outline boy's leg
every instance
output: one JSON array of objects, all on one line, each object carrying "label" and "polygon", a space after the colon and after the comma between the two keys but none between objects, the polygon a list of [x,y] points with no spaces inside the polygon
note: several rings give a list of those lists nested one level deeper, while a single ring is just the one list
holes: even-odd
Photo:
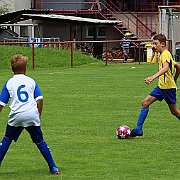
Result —
[{"label": "boy's leg", "polygon": [[56,166],[56,164],[55,164],[50,150],[45,141],[41,142],[40,144],[36,144],[41,153],[48,164],[50,171],[51,174],[55,174],[59,175],[60,173]]},{"label": "boy's leg", "polygon": [[123,49],[124,57],[124,62],[127,62],[128,57],[127,50],[126,48]]},{"label": "boy's leg", "polygon": [[4,157],[6,154],[12,141],[12,140],[6,137],[4,137],[1,142],[0,145],[0,166],[2,162],[4,158]]},{"label": "boy's leg", "polygon": [[180,111],[177,106],[176,101],[177,101],[176,98],[176,91],[178,91],[174,88],[170,89],[164,90],[163,95],[164,95],[164,99],[168,105],[169,107],[170,112],[171,110],[171,114],[175,116],[180,120]]},{"label": "boy's leg", "polygon": [[124,61],[127,62],[128,56],[126,53],[125,56]]},{"label": "boy's leg", "polygon": [[45,141],[44,141],[42,132],[40,126],[29,126],[31,127],[27,127],[26,129],[29,133],[33,142],[35,143],[43,156],[48,164],[50,171],[53,174],[60,174],[60,173],[57,168],[55,163],[54,162],[51,152],[48,146]]},{"label": "boy's leg", "polygon": [[139,115],[137,123],[136,128],[131,131],[131,137],[140,136],[144,135],[143,134],[142,128],[145,120],[148,114],[149,110],[149,108],[142,108]]},{"label": "boy's leg", "polygon": [[56,166],[52,157],[51,151],[50,150],[48,146],[45,141],[42,142],[38,144],[36,144],[38,148],[48,164],[49,168],[52,169],[53,167],[57,167]]},{"label": "boy's leg", "polygon": [[136,128],[135,128],[131,131],[131,135],[130,135],[131,137],[142,136],[143,134],[142,128],[144,123],[149,111],[149,107],[153,102],[157,100],[158,99],[154,97],[150,95],[146,97],[142,102],[142,108],[138,117],[138,119],[137,123]]},{"label": "boy's leg", "polygon": [[180,121],[180,110],[178,109],[176,104],[168,104],[170,110],[172,114],[178,118]]},{"label": "boy's leg", "polygon": [[142,108],[139,115],[138,120],[136,127],[136,128],[138,131],[142,131],[142,128],[145,120],[148,114],[149,110],[149,108]]},{"label": "boy's leg", "polygon": [[0,164],[1,164],[3,159],[7,152],[12,141],[12,140],[17,141],[17,140],[23,129],[23,127],[15,127],[7,125],[6,130],[5,136],[2,140],[0,144]]}]

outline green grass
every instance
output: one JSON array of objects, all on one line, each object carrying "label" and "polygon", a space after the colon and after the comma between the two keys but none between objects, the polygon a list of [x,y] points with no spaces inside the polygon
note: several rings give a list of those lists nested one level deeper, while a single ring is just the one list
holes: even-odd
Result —
[{"label": "green grass", "polygon": [[[34,60],[35,68],[45,68],[64,67],[70,67],[71,65],[71,57],[70,50],[68,49],[57,49],[49,48],[45,49],[39,48],[35,48],[34,51]],[[28,68],[32,69],[32,48],[28,47],[20,46],[15,46],[1,45],[0,54],[1,52],[0,69],[7,69],[10,67],[10,63],[9,59],[15,54],[22,54],[28,56],[29,59],[28,64]],[[74,61],[73,62],[73,66],[77,66],[85,64],[95,63],[99,63],[99,61],[91,56],[88,56],[81,53],[77,51],[74,51],[73,54]]]},{"label": "green grass", "polygon": [[[0,168],[0,179],[16,180],[33,179],[53,179],[76,180],[119,180],[123,179],[134,180],[144,180],[148,179],[157,180],[176,180],[180,179],[180,160],[179,148],[180,144],[179,137],[179,121],[171,115],[165,102],[159,102],[155,103],[151,106],[150,111],[144,126],[144,137],[125,140],[119,140],[116,136],[116,130],[119,125],[126,124],[131,128],[135,127],[137,119],[141,106],[141,102],[157,84],[156,80],[149,86],[144,83],[144,79],[157,71],[157,64],[110,64],[106,66],[102,63],[93,63],[69,68],[62,67],[50,68],[37,68],[34,70],[29,69],[26,74],[37,80],[44,97],[44,106],[41,123],[43,133],[44,137],[52,152],[54,159],[61,171],[61,176],[53,176],[48,173],[48,168],[35,145],[31,141],[29,135],[24,131],[17,142],[12,144]],[[0,137],[3,137],[6,125],[9,108],[6,106],[0,116]],[[1,70],[0,77],[1,87],[5,81],[12,76],[9,69]],[[176,98],[180,99],[179,91]]]}]

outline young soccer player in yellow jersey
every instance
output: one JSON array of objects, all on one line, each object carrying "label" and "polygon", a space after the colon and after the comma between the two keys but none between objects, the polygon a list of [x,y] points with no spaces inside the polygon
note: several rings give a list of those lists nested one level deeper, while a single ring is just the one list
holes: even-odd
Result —
[{"label": "young soccer player in yellow jersey", "polygon": [[153,45],[155,49],[155,51],[160,53],[159,66],[159,71],[153,75],[145,79],[145,82],[148,86],[154,79],[158,78],[158,85],[142,102],[142,108],[139,115],[136,127],[131,132],[131,137],[142,136],[143,132],[142,128],[149,111],[149,106],[157,100],[161,101],[164,99],[168,105],[169,107],[170,112],[180,120],[180,110],[177,108],[176,103],[176,90],[177,88],[176,83],[179,76],[180,70],[180,65],[175,62],[172,57],[170,52],[166,49],[166,37],[161,34],[157,34],[153,39]]}]

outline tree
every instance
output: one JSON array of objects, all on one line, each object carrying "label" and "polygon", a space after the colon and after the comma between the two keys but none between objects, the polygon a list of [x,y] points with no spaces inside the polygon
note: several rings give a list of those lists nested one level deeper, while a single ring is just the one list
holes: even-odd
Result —
[{"label": "tree", "polygon": [[6,1],[8,0],[0,0],[0,14],[3,14],[8,12],[12,9],[13,1],[12,0]]},{"label": "tree", "polygon": [[3,14],[9,12],[9,10],[5,7],[0,7],[0,14]]}]

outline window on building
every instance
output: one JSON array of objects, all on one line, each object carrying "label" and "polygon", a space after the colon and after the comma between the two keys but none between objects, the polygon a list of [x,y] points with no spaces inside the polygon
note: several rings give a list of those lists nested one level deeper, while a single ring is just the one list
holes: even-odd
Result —
[{"label": "window on building", "polygon": [[94,27],[92,26],[87,26],[86,31],[86,38],[93,38],[94,36]]},{"label": "window on building", "polygon": [[106,26],[101,25],[103,26],[98,26],[97,37],[100,38],[106,38]]},{"label": "window on building", "polygon": [[[97,27],[96,32],[97,38],[106,38],[106,26],[101,25]],[[93,38],[94,36],[94,26],[87,26],[86,31],[86,38]]]},{"label": "window on building", "polygon": [[28,27],[26,26],[20,26],[20,36],[23,37],[28,37]]}]

